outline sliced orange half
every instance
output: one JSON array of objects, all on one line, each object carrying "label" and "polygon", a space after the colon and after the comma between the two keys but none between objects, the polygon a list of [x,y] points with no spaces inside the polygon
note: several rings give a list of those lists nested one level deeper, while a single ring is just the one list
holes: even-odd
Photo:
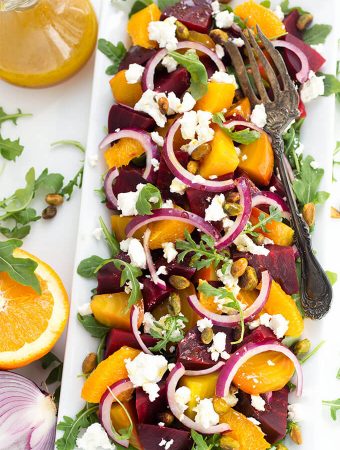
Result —
[{"label": "sliced orange half", "polygon": [[51,267],[34,256],[21,249],[14,250],[14,256],[18,258],[29,258],[38,263],[35,273],[40,283],[41,289],[41,295],[30,287],[21,285],[15,281],[5,272],[0,272],[0,369],[12,369],[24,366],[40,358],[50,351],[61,335],[67,322],[69,310],[68,296],[60,278]]}]

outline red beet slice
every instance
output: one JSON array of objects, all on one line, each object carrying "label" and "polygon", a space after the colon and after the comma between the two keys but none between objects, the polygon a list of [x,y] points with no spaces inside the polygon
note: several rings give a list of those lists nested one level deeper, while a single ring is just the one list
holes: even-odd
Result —
[{"label": "red beet slice", "polygon": [[286,434],[287,420],[288,396],[288,389],[286,387],[280,390],[272,392],[270,400],[266,400],[265,411],[257,411],[251,404],[251,396],[239,390],[238,396],[239,400],[235,407],[235,409],[248,417],[253,417],[261,423],[261,428],[266,435],[266,439],[269,443],[273,444],[283,438]]},{"label": "red beet slice", "polygon": [[119,174],[114,183],[113,191],[116,196],[120,193],[124,193],[132,191],[135,191],[138,184],[146,184],[146,181],[138,171],[133,169],[129,170],[121,167]]},{"label": "red beet slice", "polygon": [[[124,330],[118,329],[111,329],[107,336],[105,351],[105,358],[106,358],[118,350],[123,346],[128,346],[136,349],[140,349],[140,347],[132,332]],[[147,334],[141,334],[141,337],[146,346],[150,347],[155,345],[157,341],[151,335]]]},{"label": "red beet slice", "polygon": [[158,269],[161,265],[165,266],[167,271],[167,275],[162,278],[166,279],[172,275],[177,275],[182,276],[190,280],[193,276],[196,271],[196,269],[192,267],[189,266],[189,264],[190,258],[185,258],[185,260],[181,263],[176,262],[176,260],[170,263],[167,262],[165,258],[162,256],[155,261],[155,267]]},{"label": "red beet slice", "polygon": [[205,210],[209,205],[210,204],[208,199],[209,199],[213,198],[214,194],[201,191],[192,188],[188,188],[186,191],[186,195],[188,200],[191,212],[200,216],[204,218],[205,216]]},{"label": "red beet slice", "polygon": [[144,392],[142,388],[136,389],[136,409],[139,423],[159,423],[158,414],[162,412],[166,411],[167,403],[167,396],[166,385],[165,381],[161,381],[158,385],[159,385],[160,389],[158,393],[160,395],[152,403],[149,399],[149,395]]},{"label": "red beet slice", "polygon": [[[121,272],[116,268],[114,264],[110,262],[104,266],[98,271],[97,276],[98,285],[97,288],[97,294],[105,294],[118,292],[122,291],[122,287],[120,286],[120,282]],[[120,259],[126,262],[130,262],[130,259],[126,253],[122,252],[115,257],[118,259]]]},{"label": "red beet slice", "polygon": [[188,450],[192,448],[192,443],[189,431],[182,430],[173,428],[161,427],[157,425],[145,424],[139,424],[138,427],[138,432],[140,440],[145,450],[158,450],[164,448],[159,446],[160,443],[163,439],[168,442],[173,440],[170,449],[173,450]]},{"label": "red beet slice", "polygon": [[116,104],[111,107],[108,118],[108,129],[109,133],[113,133],[116,129],[133,128],[137,128],[149,131],[155,127],[155,123],[153,119],[149,116],[141,112],[135,110],[125,105]]},{"label": "red beet slice", "polygon": [[284,187],[280,179],[274,174],[273,174],[269,184],[269,188],[272,187],[276,188],[275,189],[275,193],[282,197],[285,197],[286,195],[286,191],[285,193]]},{"label": "red beet slice", "polygon": [[122,70],[128,69],[130,64],[135,63],[141,65],[145,65],[151,57],[152,57],[157,53],[157,49],[149,49],[144,47],[138,46],[133,46],[129,49],[119,65],[119,71]]},{"label": "red beet slice", "polygon": [[144,302],[144,307],[145,311],[150,311],[158,304],[163,300],[168,297],[172,290],[168,285],[165,290],[164,290],[159,287],[148,278],[145,278],[140,281],[143,285],[142,294]]},{"label": "red beet slice", "polygon": [[170,92],[174,92],[177,97],[181,97],[184,93],[190,86],[190,76],[188,71],[185,68],[181,67],[170,73],[163,71],[158,73],[155,78],[155,86],[154,90],[158,92],[163,92],[167,93]]},{"label": "red beet slice", "polygon": [[[259,277],[263,270],[268,270],[275,281],[277,281],[285,292],[290,295],[299,292],[299,287],[295,262],[295,253],[293,247],[274,245],[268,245],[267,247],[271,252],[266,256],[261,255],[245,254],[244,255],[248,260],[249,264],[255,268]],[[236,257],[240,257],[240,253],[238,253]]]},{"label": "red beet slice", "polygon": [[[174,177],[174,176],[168,167],[164,159],[161,157],[157,180],[156,184],[159,189],[169,190],[169,187]],[[182,166],[185,168],[189,160],[189,154],[186,152],[180,150],[176,150],[175,153],[176,157]]]},{"label": "red beet slice", "polygon": [[285,26],[286,31],[291,34],[300,39],[302,39],[302,34],[300,30],[298,30],[297,25],[297,21],[300,15],[298,11],[299,10],[294,9],[293,11],[286,16],[283,22]]},{"label": "red beet slice", "polygon": [[207,0],[182,0],[172,6],[165,8],[161,17],[161,20],[171,16],[175,17],[187,27],[191,30],[197,31],[203,33],[208,33],[210,29],[212,24],[212,20],[211,1]]},{"label": "red beet slice", "polygon": [[251,333],[244,337],[243,341],[239,345],[239,347],[244,345],[249,342],[253,342],[258,343],[269,340],[273,340],[277,341],[277,339],[273,332],[267,327],[263,325],[261,325],[251,332]]},{"label": "red beet slice", "polygon": [[[325,58],[310,46],[298,38],[291,34],[286,34],[282,39],[289,43],[293,44],[301,50],[306,56],[308,60],[310,68],[313,72],[317,72],[322,66],[325,62]],[[283,53],[284,60],[291,75],[295,78],[297,73],[301,70],[301,64],[299,59],[296,54],[289,50],[285,49],[284,48]]]}]

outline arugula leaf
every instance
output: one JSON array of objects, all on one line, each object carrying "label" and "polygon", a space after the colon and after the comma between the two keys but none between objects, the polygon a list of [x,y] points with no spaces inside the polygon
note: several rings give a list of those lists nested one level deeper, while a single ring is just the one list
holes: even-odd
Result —
[{"label": "arugula leaf", "polygon": [[329,194],[325,192],[321,191],[321,193],[317,191],[322,178],[324,174],[324,170],[321,168],[313,168],[311,164],[315,160],[310,156],[308,156],[302,160],[300,172],[294,181],[292,185],[293,189],[298,201],[302,205],[312,202],[316,204],[326,200],[328,198]]},{"label": "arugula leaf", "polygon": [[111,254],[112,257],[116,256],[120,251],[120,245],[113,232],[110,232],[107,227],[102,218],[100,217],[99,219],[100,223],[105,239],[110,250]]},{"label": "arugula leaf", "polygon": [[132,15],[140,11],[148,6],[153,3],[152,0],[136,0],[132,7],[128,17],[130,18]]},{"label": "arugula leaf", "polygon": [[16,225],[12,229],[5,227],[0,227],[0,231],[5,237],[10,238],[14,238],[21,239],[28,235],[31,228],[28,224],[35,221],[39,220],[41,217],[36,215],[36,210],[32,208],[27,208],[23,210],[12,214],[9,217],[9,218],[16,221]]},{"label": "arugula leaf", "polygon": [[[25,177],[26,182],[26,186],[23,188],[17,189],[12,196],[7,199],[4,209],[7,213],[11,213],[23,210],[28,206],[32,199],[34,194],[35,186],[35,172],[34,168],[30,168]],[[0,217],[1,220],[4,217]]]},{"label": "arugula leaf", "polygon": [[87,152],[86,151],[85,147],[79,141],[75,140],[61,140],[54,142],[50,145],[53,147],[63,145],[67,145],[75,147],[81,151],[83,153]]},{"label": "arugula leaf", "polygon": [[5,237],[9,239],[13,238],[18,239],[22,239],[28,235],[30,231],[31,227],[27,225],[20,227],[16,225],[12,229],[5,227],[0,227],[0,233],[4,235]]},{"label": "arugula leaf", "polygon": [[338,276],[337,273],[329,271],[325,271],[326,274],[328,278],[331,285],[333,286],[337,281]]},{"label": "arugula leaf", "polygon": [[301,152],[297,152],[301,144],[300,141],[300,131],[305,119],[302,118],[295,122],[283,136],[285,153],[288,159],[291,166],[299,173],[301,164],[302,156]]},{"label": "arugula leaf", "polygon": [[7,160],[14,161],[21,155],[24,149],[24,148],[20,143],[19,139],[15,140],[5,139],[0,135],[0,155]]},{"label": "arugula leaf", "polygon": [[258,223],[251,225],[247,224],[244,231],[246,234],[250,234],[252,236],[256,237],[258,236],[258,232],[254,231],[260,229],[264,232],[269,233],[270,233],[270,230],[265,226],[267,225],[273,221],[281,222],[282,220],[282,213],[276,206],[270,205],[269,210],[269,214],[265,214],[264,212],[260,213],[258,219]]},{"label": "arugula leaf", "polygon": [[25,225],[31,222],[36,221],[40,219],[40,216],[37,216],[36,210],[32,208],[27,208],[25,209],[15,213],[10,217],[15,220],[16,220],[16,222],[20,224]]},{"label": "arugula leaf", "polygon": [[73,450],[76,446],[76,441],[80,430],[89,427],[90,425],[99,421],[97,413],[98,408],[98,404],[87,404],[82,410],[78,412],[75,419],[70,418],[72,417],[64,416],[63,419],[57,424],[57,429],[64,432],[63,437],[57,440],[56,443],[57,450]]},{"label": "arugula leaf", "polygon": [[234,141],[240,144],[250,144],[254,142],[260,138],[260,133],[254,130],[247,129],[239,131],[234,131],[233,132],[234,128],[231,129],[227,128],[224,124],[225,119],[223,114],[221,112],[213,114],[212,122],[218,124],[222,131]]},{"label": "arugula leaf", "polygon": [[102,38],[98,40],[98,49],[111,60],[113,64],[107,67],[106,74],[113,75],[118,72],[118,68],[120,63],[124,57],[127,51],[124,45],[121,41],[115,45],[109,41]]},{"label": "arugula leaf", "polygon": [[41,364],[43,369],[45,370],[49,368],[53,363],[61,363],[60,359],[53,353],[52,352],[48,352],[41,360]]},{"label": "arugula leaf", "polygon": [[264,1],[260,2],[260,5],[265,6],[263,7],[270,8],[271,6],[271,1],[269,0],[262,0]]},{"label": "arugula leaf", "polygon": [[173,6],[178,3],[179,0],[159,0],[158,3],[158,7],[159,7],[161,11],[163,11],[167,8]]},{"label": "arugula leaf", "polygon": [[206,69],[203,63],[199,59],[199,58],[195,52],[189,49],[185,54],[181,54],[175,51],[169,52],[169,55],[175,59],[177,63],[187,69],[190,74],[191,80],[189,90],[193,97],[198,100],[206,94],[208,87],[208,77]]},{"label": "arugula leaf", "polygon": [[6,113],[2,107],[0,107],[0,127],[2,123],[6,121],[12,121],[16,126],[17,124],[17,119],[20,118],[25,117],[29,117],[33,115],[31,114],[24,114],[18,107],[18,109],[17,113],[10,114]]},{"label": "arugula leaf", "polygon": [[22,241],[17,239],[11,239],[0,243],[0,272],[7,272],[10,277],[17,282],[23,285],[32,287],[37,293],[41,293],[40,283],[34,272],[38,265],[36,262],[28,258],[17,258],[13,256],[13,251],[22,245]]},{"label": "arugula leaf", "polygon": [[74,188],[77,187],[81,190],[83,178],[84,166],[82,166],[78,171],[74,177],[74,178],[69,181],[62,189],[60,193],[62,195],[66,198],[67,202],[68,201],[70,200],[73,193]]},{"label": "arugula leaf", "polygon": [[148,215],[152,214],[152,209],[156,209],[162,207],[162,198],[159,189],[150,183],[148,183],[140,190],[136,204],[136,209],[139,214],[144,215]]},{"label": "arugula leaf", "polygon": [[194,430],[191,430],[191,436],[194,442],[194,444],[192,448],[192,450],[205,450],[220,449],[220,444],[219,444],[221,436],[218,434],[216,434],[208,436],[204,436],[200,434]]},{"label": "arugula leaf", "polygon": [[330,33],[332,30],[332,26],[324,24],[316,24],[306,29],[303,34],[303,39],[307,44],[312,45],[324,44],[327,37]]},{"label": "arugula leaf", "polygon": [[327,74],[320,72],[318,72],[317,76],[323,76],[324,78],[324,92],[323,96],[329,96],[333,94],[334,94],[339,97],[340,93],[340,80],[335,76],[331,74]]},{"label": "arugula leaf", "polygon": [[79,275],[85,278],[96,278],[96,273],[98,266],[102,264],[105,260],[99,256],[93,255],[92,256],[81,261],[78,266],[77,271],[78,275]]},{"label": "arugula leaf", "polygon": [[107,334],[110,330],[110,328],[100,323],[95,319],[93,315],[91,315],[81,316],[78,312],[77,317],[77,318],[80,323],[85,329],[85,330],[89,332],[91,336],[97,338],[101,338]]},{"label": "arugula leaf", "polygon": [[170,316],[170,315],[162,321],[155,321],[150,329],[151,336],[159,340],[154,346],[149,348],[152,352],[159,352],[166,349],[168,342],[176,343],[181,341],[184,337],[184,324],[188,321],[186,317],[182,315]]},{"label": "arugula leaf", "polygon": [[336,379],[340,379],[340,369],[339,367],[336,377]]},{"label": "arugula leaf", "polygon": [[293,11],[294,10],[298,10],[299,13],[302,14],[308,13],[308,11],[304,10],[300,7],[296,7],[296,6],[290,8],[289,5],[289,0],[283,0],[280,5],[283,13],[286,15]]},{"label": "arugula leaf", "polygon": [[45,168],[42,172],[37,179],[35,183],[35,189],[37,190],[42,189],[48,192],[49,193],[59,193],[62,188],[64,179],[64,176],[58,173],[49,173],[47,168]]},{"label": "arugula leaf", "polygon": [[315,355],[320,348],[324,345],[325,341],[321,341],[314,349],[305,356],[304,357],[300,359],[300,363],[303,364],[313,356]]},{"label": "arugula leaf", "polygon": [[322,404],[330,407],[330,412],[331,418],[335,421],[337,418],[337,411],[340,410],[340,398],[337,399],[328,401],[322,401]]}]

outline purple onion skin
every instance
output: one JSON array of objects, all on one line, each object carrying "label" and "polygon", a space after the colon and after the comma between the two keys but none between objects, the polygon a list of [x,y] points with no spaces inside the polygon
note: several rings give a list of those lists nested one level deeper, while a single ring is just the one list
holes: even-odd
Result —
[{"label": "purple onion skin", "polygon": [[[105,351],[105,358],[106,358],[118,350],[123,346],[128,346],[136,349],[140,349],[140,347],[132,332],[124,330],[118,329],[112,329],[107,335]],[[148,334],[142,334],[141,337],[144,343],[149,347],[156,345],[156,340],[152,336]]]},{"label": "purple onion skin", "polygon": [[180,97],[186,92],[190,85],[190,76],[188,71],[185,68],[181,67],[170,73],[163,71],[155,75],[154,91],[159,92],[174,92],[178,98]]},{"label": "purple onion skin", "polygon": [[150,312],[157,305],[163,300],[167,298],[172,291],[172,288],[167,285],[164,290],[159,287],[148,278],[145,278],[140,280],[143,285],[142,294],[144,302],[144,308],[146,312]]},{"label": "purple onion skin", "polygon": [[119,67],[119,71],[128,69],[130,64],[138,64],[144,66],[148,61],[151,58],[157,53],[157,49],[150,49],[136,45],[138,46],[131,46],[120,63]]},{"label": "purple onion skin", "polygon": [[300,15],[297,9],[294,9],[293,11],[286,16],[283,22],[285,26],[286,31],[294,36],[299,39],[302,39],[302,34],[300,30],[298,30],[297,25],[297,21]]},{"label": "purple onion skin", "polygon": [[146,423],[150,424],[159,422],[158,414],[166,410],[167,400],[166,384],[165,381],[161,381],[158,385],[159,385],[160,389],[158,393],[160,397],[157,397],[155,401],[151,402],[148,394],[144,392],[142,388],[137,388],[136,391],[136,400],[135,400],[138,423]]},{"label": "purple onion skin", "polygon": [[144,449],[151,450],[156,450],[160,449],[159,444],[163,438],[168,442],[172,439],[174,441],[171,446],[171,450],[188,450],[192,448],[192,441],[190,436],[190,432],[186,430],[173,428],[161,427],[157,425],[147,424],[139,424],[137,428],[140,440]]},{"label": "purple onion skin", "polygon": [[278,391],[273,391],[270,401],[266,401],[265,411],[257,411],[251,404],[251,396],[240,390],[238,394],[238,398],[239,400],[235,407],[235,409],[248,417],[253,417],[261,423],[261,429],[266,435],[266,440],[272,444],[282,439],[286,435],[287,421],[288,395],[289,389],[286,387]]},{"label": "purple onion skin", "polygon": [[137,170],[133,169],[121,168],[118,176],[115,181],[113,188],[113,192],[117,197],[119,193],[124,193],[132,191],[136,191],[137,184],[146,184],[147,182],[143,177]]},{"label": "purple onion skin", "polygon": [[109,113],[108,120],[108,129],[109,133],[113,133],[117,129],[133,128],[138,129],[144,130],[151,131],[155,128],[155,121],[149,116],[141,112],[135,110],[125,105],[119,104],[114,104],[111,108]]},{"label": "purple onion skin", "polygon": [[174,16],[190,30],[196,31],[202,33],[208,33],[211,27],[212,23],[211,5],[211,1],[207,0],[182,0],[172,6],[165,8],[161,17],[161,21],[168,17]]}]

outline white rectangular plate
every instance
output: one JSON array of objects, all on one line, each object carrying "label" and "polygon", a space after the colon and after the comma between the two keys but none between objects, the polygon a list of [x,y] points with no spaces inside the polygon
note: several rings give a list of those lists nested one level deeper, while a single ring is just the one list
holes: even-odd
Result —
[{"label": "white rectangular plate", "polygon": [[[79,324],[76,317],[79,306],[90,300],[91,290],[96,284],[77,275],[76,268],[81,260],[93,254],[108,256],[105,244],[95,239],[92,234],[93,230],[99,226],[98,217],[102,216],[109,224],[109,214],[94,190],[100,186],[102,174],[106,171],[102,155],[99,155],[99,165],[93,168],[87,163],[85,168],[76,257],[73,282],[71,311],[68,329],[67,342],[59,412],[59,419],[65,415],[73,417],[84,406],[80,394],[84,379],[79,376],[83,359],[90,352],[95,350],[98,344]],[[304,367],[305,382],[302,403],[305,413],[302,425],[304,442],[299,448],[303,450],[312,450],[316,449],[335,450],[339,448],[340,436],[340,427],[329,419],[329,410],[321,407],[321,399],[328,399],[340,397],[340,382],[335,379],[337,369],[340,364],[340,351],[336,348],[339,308],[334,301],[333,309],[323,321],[317,322],[306,320],[305,336],[312,340],[314,346],[325,338],[326,344]],[[308,106],[308,117],[303,127],[302,140],[307,153],[312,155],[326,171],[321,188],[327,191],[331,191],[331,179],[332,157],[334,142],[334,98],[320,98]],[[112,102],[112,96],[105,70],[109,62],[105,56],[97,52],[93,84],[92,102],[87,147],[87,160],[97,153],[98,144],[104,136],[104,128],[107,123],[107,115]],[[104,0],[101,14],[99,36],[114,42],[122,41],[127,42],[126,26],[129,4],[119,2],[119,6],[115,6],[108,0]],[[331,240],[327,233],[327,226],[329,218],[329,204],[318,208],[316,229],[313,234],[313,243],[321,262],[326,269],[334,270],[337,263],[335,258],[331,263],[329,247]],[[296,0],[296,4],[314,13],[316,22],[336,25],[337,0],[330,0],[320,9],[320,0]],[[324,46],[323,53],[328,59],[323,71],[328,73],[335,72],[337,35],[334,29]],[[289,448],[296,448],[293,444],[289,442]]]}]

